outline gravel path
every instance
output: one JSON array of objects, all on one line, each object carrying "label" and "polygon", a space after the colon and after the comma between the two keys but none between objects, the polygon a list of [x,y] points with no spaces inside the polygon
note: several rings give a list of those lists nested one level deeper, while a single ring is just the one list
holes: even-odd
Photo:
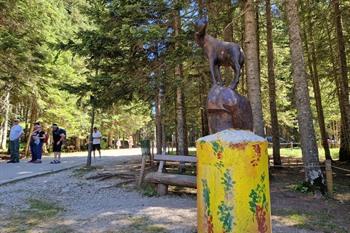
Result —
[{"label": "gravel path", "polygon": [[[181,195],[172,194],[162,197],[146,197],[134,188],[105,188],[115,183],[115,179],[103,181],[90,180],[84,179],[88,174],[82,175],[73,170],[67,170],[58,173],[30,179],[0,186],[0,232],[18,232],[20,228],[26,232],[88,232],[157,233],[164,232],[189,233],[196,232],[196,195],[187,194]],[[58,206],[62,209],[58,214],[41,222],[33,224],[30,216],[22,217],[30,206],[27,200],[43,200]],[[301,230],[283,223],[277,216],[273,216],[273,232],[284,233],[313,233],[313,231]],[[15,224],[23,224],[22,228],[7,227],[13,223],[13,216],[21,216]]]},{"label": "gravel path", "polygon": [[[163,197],[149,197],[143,196],[140,192],[123,188],[104,188],[111,185],[116,181],[107,181],[99,182],[95,180],[87,180],[75,174],[73,170],[67,170],[58,173],[26,180],[11,184],[5,185],[0,187],[0,233],[4,228],[6,231],[6,226],[1,224],[9,221],[8,216],[17,215],[19,211],[28,208],[28,200],[35,199],[44,200],[58,205],[64,209],[58,216],[49,223],[43,223],[36,226],[33,232],[49,232],[58,227],[63,230],[57,232],[185,232],[195,232],[196,224],[196,205],[195,196],[191,195],[184,195],[180,197],[175,195],[170,195]],[[147,227],[147,231],[142,231],[142,228]]]},{"label": "gravel path", "polygon": [[[5,184],[10,182],[35,176],[54,172],[73,167],[86,164],[87,151],[82,152],[66,153],[62,153],[62,159],[60,164],[49,164],[53,160],[53,156],[44,156],[41,164],[36,164],[28,163],[29,159],[21,159],[20,163],[10,164],[6,164],[7,160],[0,160],[0,185]],[[110,162],[122,161],[126,159],[133,159],[130,157],[138,157],[141,153],[141,148],[134,148],[132,149],[106,150],[102,150],[103,160],[98,159],[92,159],[92,165],[103,163]]]}]

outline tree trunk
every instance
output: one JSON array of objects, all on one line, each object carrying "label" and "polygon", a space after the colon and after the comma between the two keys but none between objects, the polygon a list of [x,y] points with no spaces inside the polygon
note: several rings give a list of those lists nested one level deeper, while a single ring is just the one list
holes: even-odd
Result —
[{"label": "tree trunk", "polygon": [[[326,159],[332,160],[330,153],[327,133],[326,131],[324,115],[322,103],[321,93],[320,89],[318,72],[317,65],[316,48],[313,33],[313,27],[310,14],[311,8],[308,0],[307,2],[307,6],[306,10],[309,12],[307,16],[307,27],[304,27],[304,41],[305,45],[306,53],[308,57],[308,64],[314,92],[314,98],[315,98],[317,114],[321,137],[322,143],[325,153]],[[311,43],[311,53],[310,53],[308,41],[312,42]],[[308,36],[306,31],[308,27],[310,41],[308,40]]]},{"label": "tree trunk", "polygon": [[207,86],[205,80],[204,74],[201,74],[199,84],[200,111],[201,113],[201,136],[203,137],[208,135],[209,133],[208,117],[207,110],[206,101],[207,103]]},{"label": "tree trunk", "polygon": [[258,52],[257,33],[256,29],[257,29],[256,21],[255,17],[256,17],[254,1],[252,0],[245,0],[245,7],[246,11],[244,15],[245,27],[245,44],[246,62],[245,62],[247,69],[248,93],[249,99],[251,104],[253,115],[254,132],[260,136],[264,136],[264,125],[261,98],[260,82],[259,65]]},{"label": "tree trunk", "polygon": [[107,140],[108,148],[112,148],[112,146],[113,142],[112,144],[113,138],[113,131],[111,130],[108,131]]},{"label": "tree trunk", "polygon": [[161,100],[159,94],[156,97],[156,133],[156,148],[157,154],[161,154],[162,152],[162,127],[161,110]]},{"label": "tree trunk", "polygon": [[256,36],[257,34],[256,38],[258,58],[258,63],[259,79],[260,77],[260,72],[261,68],[260,59],[260,34],[259,17],[260,19],[259,10],[259,3],[261,2],[257,1],[256,0],[255,5],[256,10],[255,8],[256,19],[255,17],[256,25]]},{"label": "tree trunk", "polygon": [[35,100],[37,98],[33,97],[32,98],[31,111],[30,120],[29,125],[30,123],[29,130],[26,136],[27,136],[26,140],[25,153],[24,153],[27,158],[29,155],[29,148],[30,144],[31,134],[34,128],[34,124],[37,117],[37,104]]},{"label": "tree trunk", "polygon": [[92,111],[90,127],[90,132],[88,146],[88,151],[87,162],[86,166],[89,167],[91,166],[91,158],[92,150],[93,136],[93,132],[95,116],[95,109],[93,97],[91,97],[92,107]]},{"label": "tree trunk", "polygon": [[273,153],[273,157],[274,165],[281,165],[280,151],[279,128],[277,111],[276,102],[276,87],[275,83],[274,60],[274,52],[272,34],[271,4],[270,0],[266,0],[266,18],[267,40],[267,49],[268,71],[268,75],[269,97],[269,101],[271,121],[272,133]]},{"label": "tree trunk", "polygon": [[25,105],[25,113],[24,118],[25,116],[24,121],[25,125],[24,130],[24,134],[26,137],[28,133],[29,121],[28,123],[29,117],[29,113],[31,105],[30,101],[27,100],[27,103]]},{"label": "tree trunk", "polygon": [[291,58],[293,73],[294,92],[298,116],[298,122],[301,139],[301,143],[305,174],[305,180],[312,185],[319,185],[321,188],[321,192],[324,192],[324,181],[322,172],[320,168],[318,155],[318,151],[313,124],[307,80],[305,70],[301,36],[300,35],[300,24],[298,14],[298,0],[286,0],[285,2],[290,44]]},{"label": "tree trunk", "polygon": [[[247,95],[247,80],[246,75],[247,65],[244,65],[244,67],[242,70],[240,81],[241,85],[240,86],[240,90],[242,94],[243,95]],[[241,29],[241,33],[240,44],[243,49],[245,46],[245,32],[244,34],[245,28],[244,21],[244,17],[241,17],[240,24]],[[240,5],[240,11],[243,12],[245,11],[245,5],[244,1],[241,1],[239,5]],[[246,61],[245,62],[246,64]]]},{"label": "tree trunk", "polygon": [[187,138],[186,120],[185,115],[184,96],[183,92],[181,87],[178,87],[176,91],[177,97],[177,109],[176,107],[177,115],[177,134],[178,140],[177,138],[178,148],[178,153],[181,155],[188,155]]},{"label": "tree trunk", "polygon": [[[207,136],[209,133],[208,116],[206,102],[207,104],[207,91],[208,91],[207,87],[207,83],[206,81],[207,79],[204,72],[200,72],[199,89],[200,106],[201,120],[201,133],[202,137]],[[202,18],[206,16],[204,6],[203,0],[197,0],[198,4],[198,13],[200,18]],[[200,69],[199,66],[198,69]]]},{"label": "tree trunk", "polygon": [[233,8],[231,0],[224,0],[223,2],[225,10],[226,16],[228,17],[225,17],[225,21],[224,25],[225,25],[223,33],[224,41],[227,41],[232,42],[233,40],[233,27],[232,22]]},{"label": "tree trunk", "polygon": [[[329,50],[330,58],[332,66],[332,72],[334,75],[334,79],[336,86],[336,92],[338,100],[340,110],[341,120],[341,128],[346,127],[340,131],[340,150],[339,154],[343,153],[347,154],[350,153],[350,141],[346,138],[350,138],[350,134],[349,136],[350,131],[348,129],[347,117],[344,105],[343,106],[342,100],[339,81],[339,74],[338,76],[336,61],[334,53],[333,45],[331,37],[330,27],[328,23],[327,26],[327,37],[329,45]],[[335,130],[338,138],[339,132],[338,122],[335,122]],[[344,135],[347,134],[348,136]]]},{"label": "tree trunk", "polygon": [[159,98],[161,107],[160,111],[161,121],[161,138],[162,152],[165,153],[166,153],[166,134],[164,118],[164,112],[165,114],[164,106],[163,102],[164,104],[165,89],[163,84],[160,84],[159,91]]},{"label": "tree trunk", "polygon": [[[231,0],[224,0],[223,2],[226,16],[224,20],[224,26],[223,35],[224,41],[232,42],[233,40],[233,27],[232,22],[233,8]],[[224,82],[228,85],[231,81],[233,78],[233,69],[232,71],[231,67],[224,67],[224,75],[223,73]]]},{"label": "tree trunk", "polygon": [[[182,80],[184,80],[183,70],[183,66],[181,63],[175,66],[175,79],[178,80],[178,85],[176,91],[176,104],[177,126],[177,135],[178,153],[181,155],[188,155],[187,131],[186,125],[185,108],[185,104],[183,89]],[[180,34],[181,29],[181,25],[180,12],[177,10],[175,10],[174,21],[175,38],[179,36]],[[176,48],[178,46],[177,42],[176,44]]]},{"label": "tree trunk", "polygon": [[75,139],[75,147],[76,151],[81,151],[81,140],[79,136],[78,135]]},{"label": "tree trunk", "polygon": [[344,37],[342,29],[342,24],[341,13],[339,7],[339,0],[332,0],[332,2],[334,13],[334,18],[336,31],[338,58],[340,66],[340,79],[339,77],[340,90],[341,104],[343,105],[346,117],[343,119],[341,128],[342,128],[341,132],[342,134],[341,139],[343,146],[340,147],[339,156],[339,161],[350,161],[350,151],[348,147],[350,144],[350,137],[349,133],[350,125],[350,110],[349,97],[348,84],[347,65],[345,47]]},{"label": "tree trunk", "polygon": [[7,140],[8,124],[9,120],[10,102],[10,92],[8,91],[7,90],[6,94],[4,103],[3,103],[5,107],[5,118],[3,122],[1,130],[2,130],[1,136],[0,140],[1,140],[0,148],[4,150],[7,150]]}]

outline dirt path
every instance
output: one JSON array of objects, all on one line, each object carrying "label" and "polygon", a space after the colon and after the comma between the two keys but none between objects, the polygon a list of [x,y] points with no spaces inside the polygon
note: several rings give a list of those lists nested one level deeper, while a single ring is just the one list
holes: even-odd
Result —
[{"label": "dirt path", "polygon": [[[138,190],[131,184],[120,187],[109,187],[120,181],[117,177],[101,181],[86,178],[101,172],[102,166],[94,170],[87,170],[81,169],[64,171],[59,173],[26,180],[0,187],[0,233],[13,232],[97,232],[154,233],[169,232],[187,233],[196,232],[196,198],[194,194],[172,194],[162,197],[149,197],[143,194],[153,194],[151,189]],[[338,217],[342,215],[349,215],[344,211],[349,210],[347,204],[339,204],[335,202],[318,199],[311,195],[292,192],[283,184],[283,178],[278,181],[273,180],[272,187],[273,232],[287,233],[340,232],[346,232],[346,216]],[[129,161],[128,164],[121,162],[105,165],[102,170],[121,171],[127,166],[136,167],[139,161]],[[320,206],[319,213],[311,212],[315,206]],[[313,227],[312,224],[324,225],[321,227]],[[338,215],[333,211],[339,211]]]},{"label": "dirt path", "polygon": [[146,232],[195,232],[196,212],[195,196],[191,195],[158,197],[150,197],[144,196],[138,191],[133,188],[107,188],[115,183],[116,179],[101,182],[94,180],[86,180],[85,177],[95,173],[96,171],[89,172],[78,170],[67,170],[59,173],[18,182],[0,187],[0,232],[18,232],[22,231],[29,232]]}]

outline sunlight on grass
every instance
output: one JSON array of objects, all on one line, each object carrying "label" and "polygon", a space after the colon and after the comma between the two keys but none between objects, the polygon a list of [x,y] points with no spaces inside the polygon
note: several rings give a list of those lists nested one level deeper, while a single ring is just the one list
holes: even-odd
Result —
[{"label": "sunlight on grass", "polygon": [[101,166],[94,166],[86,167],[88,166],[84,166],[79,168],[78,168],[74,170],[73,171],[73,176],[79,178],[80,178],[89,173],[98,169],[100,169],[103,167]]},{"label": "sunlight on grass", "polygon": [[46,223],[50,220],[56,217],[63,209],[55,203],[50,202],[45,200],[33,199],[28,199],[27,202],[29,206],[27,209],[20,210],[20,211],[9,216],[8,217],[6,226],[1,229],[1,232],[8,233],[31,232],[32,228],[36,227],[42,223]]},{"label": "sunlight on grass", "polygon": [[130,220],[131,221],[130,225],[121,230],[120,232],[127,233],[131,232],[140,233],[163,233],[167,232],[166,229],[158,225],[152,225],[149,218],[144,216],[140,216],[142,217],[131,217]]},{"label": "sunlight on grass", "polygon": [[[288,148],[281,148],[280,152],[281,156],[296,158],[300,158],[302,157],[302,153],[301,148],[292,148],[294,149]],[[330,150],[332,158],[334,159],[338,159],[339,156],[338,151],[339,153],[339,148],[331,148]],[[319,152],[320,160],[324,160],[325,158],[324,152],[323,148],[318,148]],[[271,157],[273,152],[272,148],[268,148],[268,152]]]},{"label": "sunlight on grass", "polygon": [[[295,147],[297,148],[281,148],[280,151],[281,156],[295,158],[301,158],[302,156],[301,148],[299,147]],[[338,155],[339,149],[340,148],[331,148],[330,150],[332,158],[336,160],[339,158],[339,153]],[[319,148],[319,152],[320,160],[324,160],[325,159],[324,150],[323,148]],[[189,155],[195,156],[196,154],[196,148],[194,147],[190,147],[189,150]],[[268,149],[268,153],[272,158],[272,155],[273,151],[271,147],[269,148]],[[172,150],[167,154],[172,155],[176,155],[176,152],[174,148],[172,152]]]},{"label": "sunlight on grass", "polygon": [[292,214],[288,216],[287,216],[291,221],[295,222],[296,225],[305,225],[307,222],[309,220],[307,215],[299,214]]},{"label": "sunlight on grass", "polygon": [[327,214],[320,211],[314,212],[303,211],[291,209],[274,209],[272,214],[278,217],[277,220],[278,221],[285,225],[298,227],[298,228],[311,230],[319,232],[330,233],[343,233],[347,232],[345,229],[337,225],[333,216]]}]

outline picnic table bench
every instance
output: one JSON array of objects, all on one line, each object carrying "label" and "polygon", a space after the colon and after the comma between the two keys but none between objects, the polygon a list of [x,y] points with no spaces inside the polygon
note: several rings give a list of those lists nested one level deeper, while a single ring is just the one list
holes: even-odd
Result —
[{"label": "picnic table bench", "polygon": [[163,195],[167,194],[168,188],[169,185],[187,187],[196,188],[196,176],[180,174],[164,173],[164,169],[166,162],[170,162],[189,163],[194,164],[192,163],[197,163],[197,158],[193,156],[169,155],[154,155],[154,161],[159,161],[159,166],[157,172],[151,172],[146,175],[145,180],[148,182],[157,184],[157,192],[159,195]]}]

